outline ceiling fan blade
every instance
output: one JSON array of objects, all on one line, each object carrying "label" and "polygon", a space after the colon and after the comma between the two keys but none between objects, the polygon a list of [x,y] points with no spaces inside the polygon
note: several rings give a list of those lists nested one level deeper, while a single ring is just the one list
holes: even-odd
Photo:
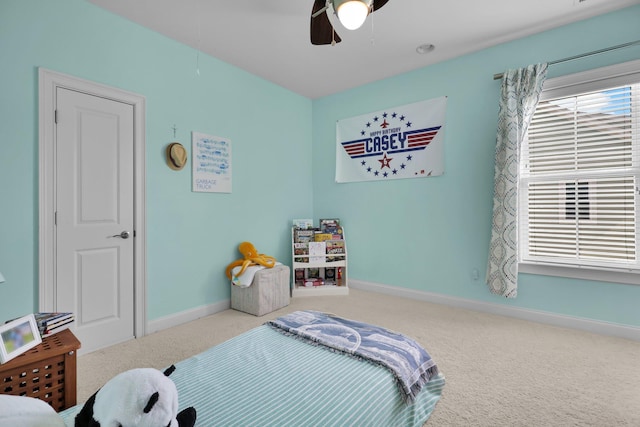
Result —
[{"label": "ceiling fan blade", "polygon": [[329,6],[326,3],[325,6],[316,10],[315,4],[314,3],[314,7],[312,10],[311,18],[315,18],[322,13],[326,12]]},{"label": "ceiling fan blade", "polygon": [[373,3],[373,11],[375,11],[379,9],[385,5],[388,1],[389,0],[374,0]]},{"label": "ceiling fan blade", "polygon": [[[315,0],[314,3],[311,15],[310,28],[310,35],[311,43],[315,45],[324,45],[329,44],[338,43],[342,40],[335,31],[326,13],[326,9],[327,5],[325,0]],[[322,11],[320,14],[316,14],[321,11]]]}]

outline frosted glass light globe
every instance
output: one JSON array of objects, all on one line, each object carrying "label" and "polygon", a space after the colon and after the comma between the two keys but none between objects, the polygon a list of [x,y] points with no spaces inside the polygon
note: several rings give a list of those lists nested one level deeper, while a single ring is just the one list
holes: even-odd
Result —
[{"label": "frosted glass light globe", "polygon": [[353,30],[358,29],[364,22],[369,12],[369,8],[362,0],[350,0],[352,1],[347,1],[338,6],[337,11],[336,10],[339,20],[346,29]]}]

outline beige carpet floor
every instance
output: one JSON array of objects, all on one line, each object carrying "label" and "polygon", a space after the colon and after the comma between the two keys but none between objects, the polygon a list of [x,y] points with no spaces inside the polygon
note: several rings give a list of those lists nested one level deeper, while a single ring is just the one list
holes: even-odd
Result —
[{"label": "beige carpet floor", "polygon": [[248,330],[282,314],[301,309],[312,309],[330,312],[346,317],[376,324],[413,337],[427,349],[446,377],[447,382],[441,399],[426,426],[599,426],[640,426],[640,342],[616,338],[467,310],[352,289],[348,297],[312,297],[292,299],[290,306],[261,317],[229,310],[134,340],[81,356],[78,360],[78,401],[83,402],[109,379],[118,373],[136,367],[153,367],[161,369]]}]

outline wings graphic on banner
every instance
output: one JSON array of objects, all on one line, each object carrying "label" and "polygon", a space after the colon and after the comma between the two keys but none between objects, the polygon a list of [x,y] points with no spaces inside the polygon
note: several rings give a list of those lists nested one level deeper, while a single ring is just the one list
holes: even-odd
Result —
[{"label": "wings graphic on banner", "polygon": [[[393,149],[387,151],[388,154],[392,154],[406,152],[421,150],[425,149],[433,139],[441,128],[441,126],[405,132],[396,140],[401,144],[400,147]],[[358,140],[345,142],[341,143],[348,155],[352,158],[378,156],[380,152],[367,153],[365,149],[366,145],[371,142],[371,138],[367,138]]]},{"label": "wings graphic on banner", "polygon": [[446,97],[430,100],[339,121],[337,125],[336,182],[349,182],[385,179],[414,178],[443,174],[443,129],[446,106]]}]

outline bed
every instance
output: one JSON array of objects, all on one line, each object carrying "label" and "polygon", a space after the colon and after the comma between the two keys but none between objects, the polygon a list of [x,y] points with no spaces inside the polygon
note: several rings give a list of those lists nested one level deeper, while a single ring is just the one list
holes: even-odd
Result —
[{"label": "bed", "polygon": [[[426,422],[440,398],[445,382],[444,375],[435,368],[431,368],[432,375],[409,401],[401,391],[396,373],[379,363],[364,360],[361,356],[350,354],[315,343],[269,324],[264,324],[201,353],[175,364],[176,368],[170,378],[175,382],[179,395],[180,409],[193,405],[197,411],[197,426],[207,427],[218,426],[421,426]],[[78,405],[60,413],[67,426],[72,426],[76,414],[83,405]]]}]

